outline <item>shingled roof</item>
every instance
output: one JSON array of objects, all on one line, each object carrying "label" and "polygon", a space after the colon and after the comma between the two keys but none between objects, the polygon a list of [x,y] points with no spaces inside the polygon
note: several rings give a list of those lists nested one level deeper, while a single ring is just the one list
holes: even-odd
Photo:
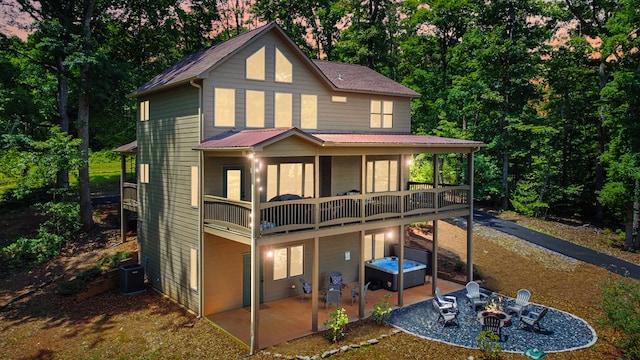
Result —
[{"label": "shingled roof", "polygon": [[317,60],[311,60],[291,41],[283,30],[274,23],[270,23],[227,40],[212,47],[190,55],[155,77],[132,93],[129,97],[137,97],[145,93],[171,86],[183,84],[192,80],[204,78],[211,69],[229,58],[249,43],[263,34],[274,29],[289,40],[293,48],[298,51],[301,59],[307,62],[310,71],[315,72],[321,80],[334,90],[341,91],[403,96],[408,97],[419,97],[420,94],[364,66]]},{"label": "shingled roof", "polygon": [[420,94],[400,84],[365,66],[327,61],[319,60],[311,60],[320,70],[336,89],[347,91],[351,91],[371,93],[378,93],[393,94],[402,96],[419,97]]}]

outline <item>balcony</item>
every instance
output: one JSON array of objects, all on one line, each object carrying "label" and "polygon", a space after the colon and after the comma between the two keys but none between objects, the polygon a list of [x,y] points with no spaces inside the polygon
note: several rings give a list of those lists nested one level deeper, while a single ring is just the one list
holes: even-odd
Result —
[{"label": "balcony", "polygon": [[[421,216],[440,213],[445,217],[447,212],[469,209],[469,185],[429,188],[428,184],[409,183],[409,190],[393,192],[363,194],[269,202],[259,204],[260,224],[259,235],[263,236],[297,231],[314,230],[328,227],[387,220],[397,218],[415,218],[417,222]],[[221,197],[206,195],[204,199],[204,220],[205,226],[243,234],[248,236],[251,232],[251,202],[236,201]]]}]

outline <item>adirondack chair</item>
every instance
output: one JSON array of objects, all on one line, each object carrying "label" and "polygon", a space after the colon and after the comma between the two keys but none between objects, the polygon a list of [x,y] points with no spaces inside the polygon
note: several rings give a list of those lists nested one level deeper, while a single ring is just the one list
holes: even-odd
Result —
[{"label": "adirondack chair", "polygon": [[453,296],[443,296],[440,291],[438,287],[435,288],[435,293],[436,297],[439,307],[446,308],[450,308],[454,310],[455,312],[459,312],[458,311],[457,299]]},{"label": "adirondack chair", "polygon": [[521,317],[519,325],[520,328],[529,328],[536,332],[540,332],[541,330],[540,322],[548,312],[548,308],[545,307],[543,310],[538,313],[534,312],[531,312],[525,316]]},{"label": "adirondack chair", "polygon": [[528,308],[529,304],[529,300],[532,294],[526,289],[521,289],[517,291],[517,296],[514,303],[508,306],[506,310],[507,313],[516,313],[520,319],[523,311]]},{"label": "adirondack chair", "polygon": [[458,312],[449,307],[444,308],[440,306],[436,300],[432,300],[432,304],[434,308],[438,314],[437,322],[439,323],[442,321],[444,328],[447,324],[459,326],[457,319]]},{"label": "adirondack chair", "polygon": [[487,294],[481,293],[479,285],[477,282],[471,281],[466,284],[466,288],[467,292],[466,297],[467,297],[472,308],[475,310],[479,307],[484,307],[486,303],[488,298]]}]

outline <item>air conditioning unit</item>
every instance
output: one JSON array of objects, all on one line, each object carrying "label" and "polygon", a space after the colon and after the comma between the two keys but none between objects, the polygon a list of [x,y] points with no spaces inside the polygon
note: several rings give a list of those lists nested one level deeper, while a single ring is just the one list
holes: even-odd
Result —
[{"label": "air conditioning unit", "polygon": [[121,291],[126,295],[134,295],[146,291],[144,280],[144,267],[139,264],[131,264],[129,265],[121,265],[119,268],[119,286]]}]

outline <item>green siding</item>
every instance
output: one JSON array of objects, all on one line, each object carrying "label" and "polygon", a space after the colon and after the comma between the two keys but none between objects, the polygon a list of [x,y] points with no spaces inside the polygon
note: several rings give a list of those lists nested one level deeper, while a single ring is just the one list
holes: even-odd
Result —
[{"label": "green siding", "polygon": [[141,246],[141,261],[144,265],[151,285],[195,312],[199,312],[199,293],[190,289],[189,279],[190,267],[190,249],[199,249],[199,210],[191,207],[191,166],[199,166],[199,153],[191,149],[199,143],[198,90],[188,85],[150,97],[150,121],[138,123],[138,163],[148,163],[150,172],[148,184],[140,184],[139,188],[141,233],[138,235]]},{"label": "green siding", "polygon": [[[265,128],[274,127],[273,101],[275,92],[293,93],[293,126],[300,128],[300,98],[302,94],[318,96],[318,115],[317,122],[318,130],[330,131],[371,132],[377,133],[392,132],[411,133],[410,102],[409,98],[340,92],[331,91],[323,79],[319,78],[314,71],[274,34],[270,33],[265,35],[260,42],[249,45],[237,53],[236,56],[214,69],[204,81],[203,85],[204,139],[226,131],[230,128],[214,128],[214,87],[236,89],[235,127],[241,129],[245,127],[245,89],[265,91]],[[372,99],[394,101],[394,114],[393,129],[370,129],[370,103]],[[245,59],[263,46],[266,46],[266,68],[265,81],[245,80]],[[276,45],[293,64],[293,83],[278,83],[274,81],[275,64],[274,59]],[[330,98],[335,95],[347,97],[347,103],[333,103]]]}]

